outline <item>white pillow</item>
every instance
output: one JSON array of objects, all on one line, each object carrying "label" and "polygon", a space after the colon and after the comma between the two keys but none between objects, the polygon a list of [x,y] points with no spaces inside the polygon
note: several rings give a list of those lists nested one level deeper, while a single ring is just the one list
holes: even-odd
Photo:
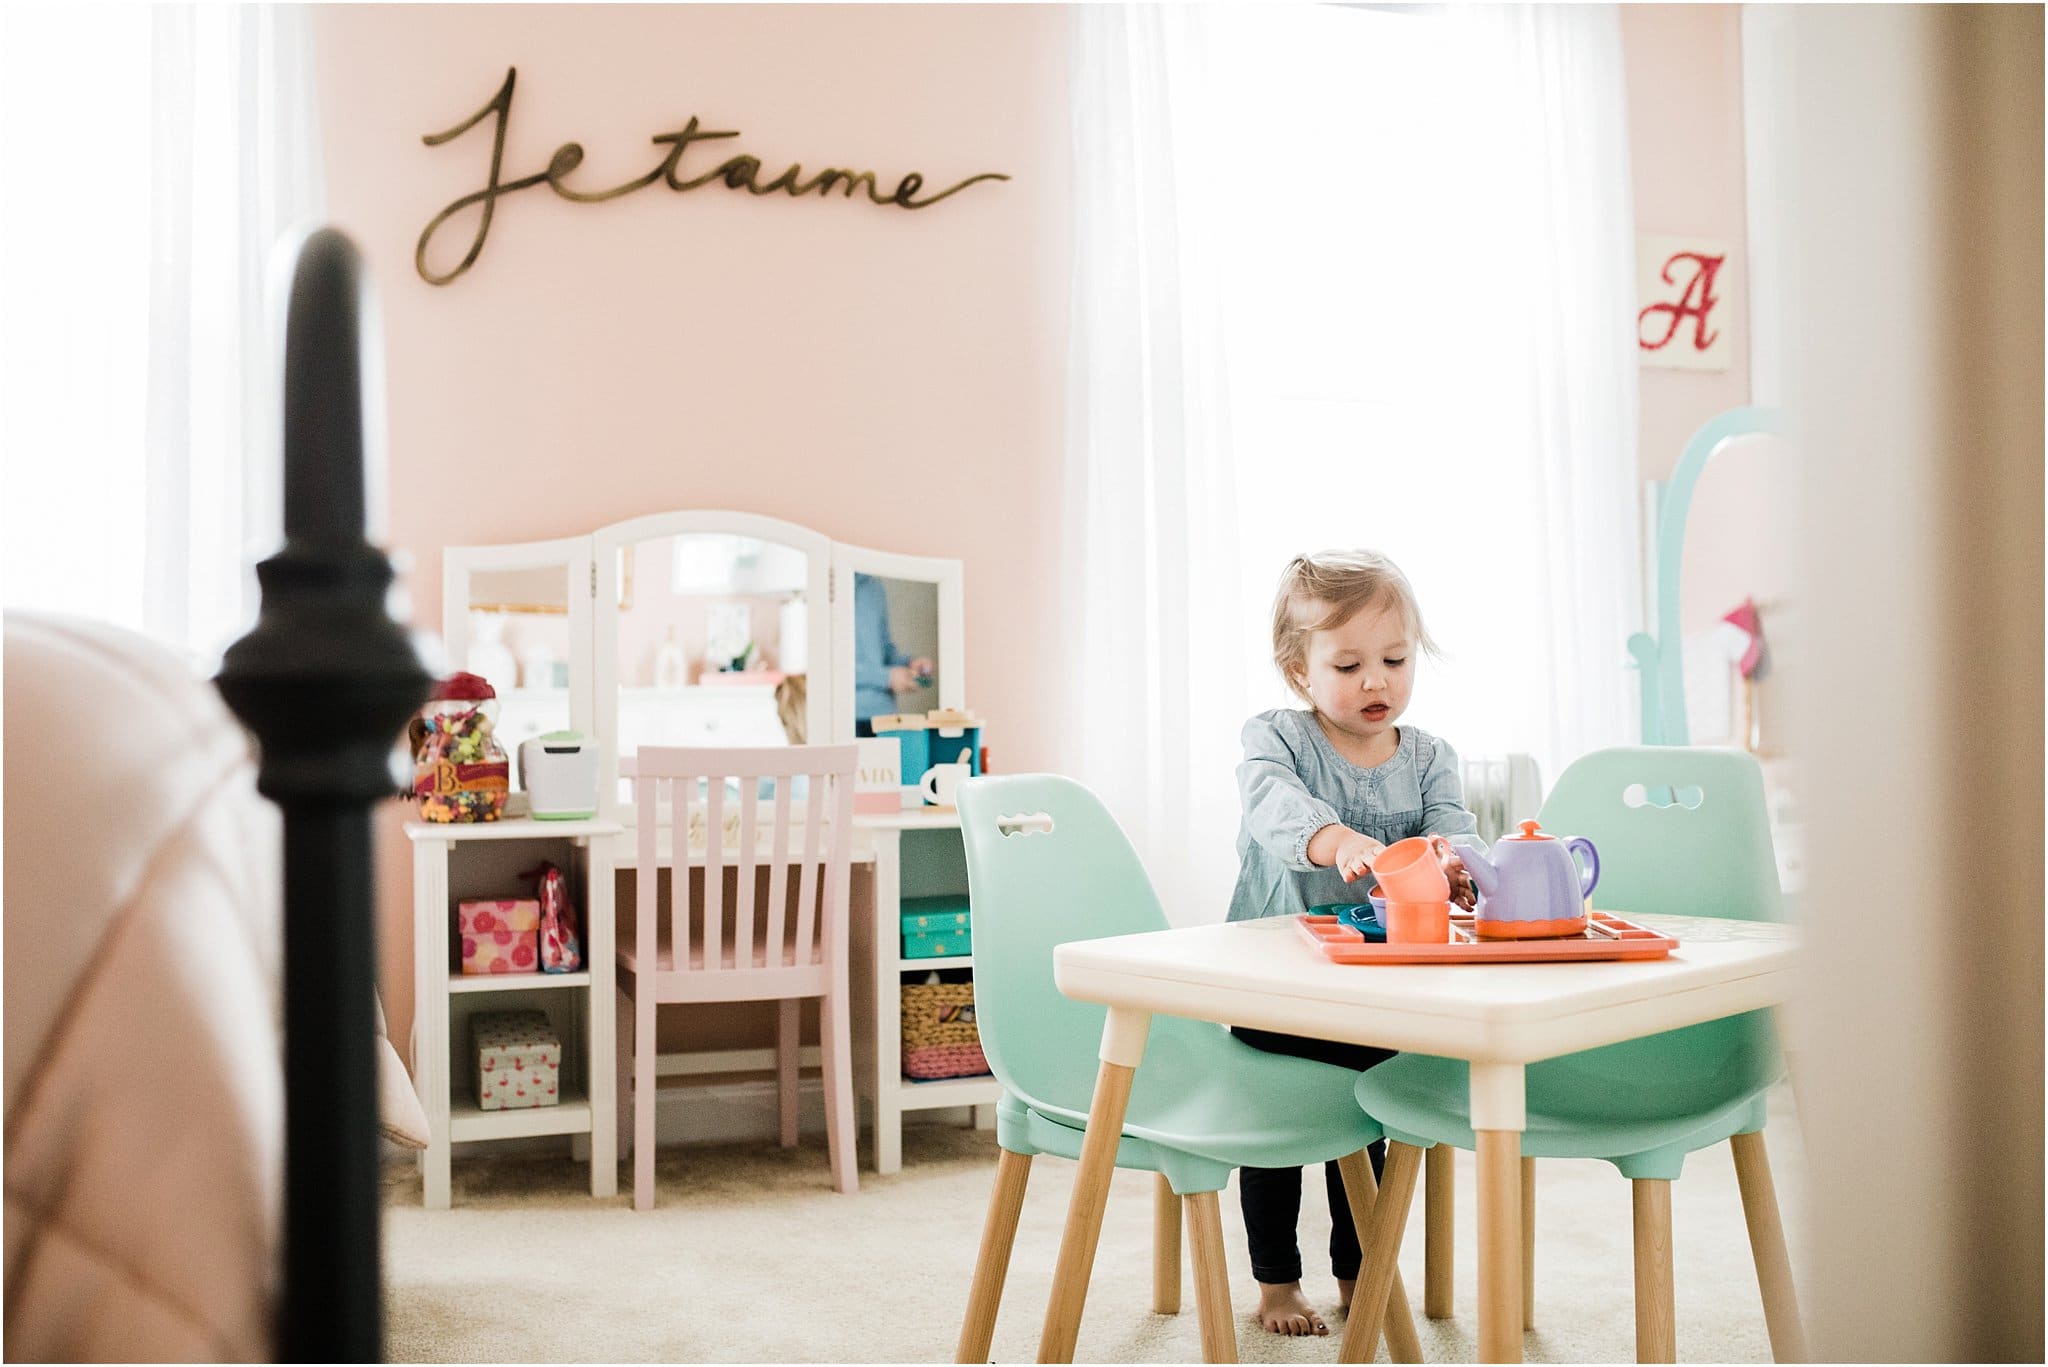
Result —
[{"label": "white pillow", "polygon": [[429,1143],[428,1122],[409,1075],[389,1039],[380,999],[373,1001],[375,1007],[380,1128],[385,1137],[398,1145],[411,1149],[426,1149]]}]

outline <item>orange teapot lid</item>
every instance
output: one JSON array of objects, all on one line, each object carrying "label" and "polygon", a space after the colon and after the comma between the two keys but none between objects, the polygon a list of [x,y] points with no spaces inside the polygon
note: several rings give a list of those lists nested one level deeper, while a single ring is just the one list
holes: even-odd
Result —
[{"label": "orange teapot lid", "polygon": [[1554,836],[1539,831],[1539,823],[1535,820],[1524,820],[1519,823],[1521,830],[1521,834],[1504,837],[1506,839],[1518,841],[1544,841],[1555,840]]}]

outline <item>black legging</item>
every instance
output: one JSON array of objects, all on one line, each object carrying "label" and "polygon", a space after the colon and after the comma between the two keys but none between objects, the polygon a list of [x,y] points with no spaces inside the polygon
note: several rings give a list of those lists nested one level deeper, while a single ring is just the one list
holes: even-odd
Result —
[{"label": "black legging", "polygon": [[[1300,1168],[1269,1169],[1242,1166],[1238,1171],[1240,1198],[1255,1281],[1279,1285],[1302,1280],[1302,1264],[1296,1236],[1302,1186]],[[1260,1050],[1333,1064],[1362,1072],[1394,1056],[1389,1050],[1233,1026],[1233,1035]],[[1326,1188],[1331,1220],[1329,1251],[1333,1275],[1342,1280],[1356,1280],[1363,1259],[1338,1162],[1325,1163]],[[1370,1161],[1376,1180],[1383,1170],[1386,1143],[1378,1141],[1369,1146]]]}]

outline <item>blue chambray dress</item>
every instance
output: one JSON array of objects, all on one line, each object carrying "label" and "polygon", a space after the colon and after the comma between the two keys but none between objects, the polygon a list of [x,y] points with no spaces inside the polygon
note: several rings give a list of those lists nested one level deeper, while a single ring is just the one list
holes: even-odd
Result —
[{"label": "blue chambray dress", "polygon": [[1324,826],[1337,822],[1387,844],[1421,834],[1476,834],[1476,819],[1463,805],[1459,760],[1451,745],[1414,726],[1400,725],[1397,753],[1377,767],[1361,768],[1338,754],[1308,709],[1276,709],[1250,718],[1242,732],[1245,757],[1237,769],[1243,819],[1237,845],[1242,866],[1229,909],[1229,921],[1296,914],[1323,903],[1363,903],[1373,883],[1370,875],[1348,884],[1336,869],[1311,867],[1306,852],[1311,837]]}]

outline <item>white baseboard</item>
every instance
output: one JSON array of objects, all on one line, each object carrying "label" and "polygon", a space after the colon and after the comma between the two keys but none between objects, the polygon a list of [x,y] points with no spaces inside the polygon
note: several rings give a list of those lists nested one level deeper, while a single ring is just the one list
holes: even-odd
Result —
[{"label": "white baseboard", "polygon": [[[656,1138],[657,1146],[771,1142],[779,1135],[778,1089],[772,1076],[666,1086],[657,1093]],[[773,1048],[658,1055],[656,1075],[667,1078],[771,1071],[775,1063]],[[560,1152],[567,1146],[564,1136],[456,1143],[452,1156]],[[815,1075],[799,1079],[798,1096],[799,1134],[820,1137],[825,1133],[822,1080]],[[928,1124],[965,1125],[972,1122],[971,1107],[906,1111],[902,1118],[905,1127]],[[384,1161],[411,1160],[416,1154],[384,1140]],[[819,1064],[819,1048],[807,1045],[799,1055],[799,1067],[815,1069]],[[857,1100],[863,1133],[872,1125],[867,1106]]]}]

